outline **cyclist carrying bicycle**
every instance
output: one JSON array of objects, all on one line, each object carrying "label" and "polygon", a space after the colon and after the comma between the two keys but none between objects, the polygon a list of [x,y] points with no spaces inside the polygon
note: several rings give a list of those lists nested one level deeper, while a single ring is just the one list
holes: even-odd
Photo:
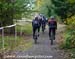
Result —
[{"label": "cyclist carrying bicycle", "polygon": [[55,41],[55,37],[57,26],[57,21],[56,21],[54,16],[51,16],[49,20],[48,20],[49,32],[49,37],[51,40],[50,36],[51,38],[51,32],[53,35],[53,37]]}]

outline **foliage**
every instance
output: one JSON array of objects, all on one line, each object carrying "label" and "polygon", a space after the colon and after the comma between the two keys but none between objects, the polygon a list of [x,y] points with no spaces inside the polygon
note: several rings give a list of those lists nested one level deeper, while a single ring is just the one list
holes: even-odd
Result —
[{"label": "foliage", "polygon": [[64,42],[64,46],[62,47],[69,48],[75,48],[75,16],[70,17],[72,18],[67,18],[68,23],[66,31],[64,35],[64,40],[65,38]]},{"label": "foliage", "polygon": [[31,23],[28,23],[28,24],[24,22],[24,24],[22,25],[17,25],[16,28],[17,32],[21,32],[25,34],[26,35],[30,35],[32,32],[32,27]]},{"label": "foliage", "polygon": [[[74,40],[75,36],[75,35],[74,35],[70,32],[71,33],[66,33],[64,39],[65,37],[64,46],[62,47],[67,48],[74,48],[75,46],[75,38]],[[72,35],[71,36],[71,34],[72,34]]]},{"label": "foliage", "polygon": [[[22,36],[16,36],[16,41],[15,38],[12,34],[11,36],[4,36],[4,47],[5,51],[4,49],[5,52],[11,50],[24,50],[24,51],[28,49],[32,46],[32,40],[31,42],[30,38],[26,38]],[[0,35],[0,52],[2,52],[3,51],[2,38]],[[29,40],[29,41],[28,42],[28,40]],[[20,48],[21,47],[23,48]]]},{"label": "foliage", "polygon": [[[16,43],[15,41],[15,37],[13,36],[4,36],[4,42],[5,40],[4,45],[5,50],[13,49],[18,46],[21,40],[23,40],[23,38],[18,36],[17,35]],[[2,37],[0,35],[0,51],[2,48],[2,39],[1,41]]]},{"label": "foliage", "polygon": [[36,6],[39,12],[39,13],[43,14],[48,17],[50,17],[53,12],[52,11],[54,10],[51,10],[51,0],[45,0],[47,1],[42,0],[38,0],[36,1],[37,5],[38,6]]},{"label": "foliage", "polygon": [[[1,26],[9,25],[13,24],[13,19],[16,18],[16,19],[21,18],[24,16],[30,15],[29,14],[32,12],[31,9],[32,11],[31,7],[30,0],[0,0],[0,22]],[[32,3],[32,0],[31,1]]]},{"label": "foliage", "polygon": [[[75,11],[75,0],[51,0],[54,5],[54,7],[53,8],[56,14],[61,17],[61,19],[65,19],[70,17],[74,15],[75,14],[74,9]],[[61,20],[63,21],[65,20]]]},{"label": "foliage", "polygon": [[75,11],[75,0],[45,0],[47,1],[41,0],[37,0],[36,3],[37,1],[37,6],[36,7],[38,8],[39,12],[43,14],[48,17],[50,17],[52,15],[58,16],[57,15],[62,19],[59,19],[63,22],[64,22],[64,20],[67,25],[67,20],[65,19],[72,17],[70,16],[74,16],[75,14],[74,9]]}]

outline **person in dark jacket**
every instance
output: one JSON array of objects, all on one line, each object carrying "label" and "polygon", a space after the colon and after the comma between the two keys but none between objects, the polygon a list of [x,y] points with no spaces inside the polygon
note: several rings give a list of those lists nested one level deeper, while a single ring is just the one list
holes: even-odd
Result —
[{"label": "person in dark jacket", "polygon": [[46,21],[47,23],[45,16],[42,16],[41,27],[42,25],[42,31],[44,32],[46,25]]},{"label": "person in dark jacket", "polygon": [[[35,35],[37,34],[35,34],[37,30],[38,32],[39,33],[38,29],[40,24],[39,25],[38,17],[34,17],[36,18],[32,21],[33,33],[33,39],[35,39]],[[39,34],[38,34],[38,35],[39,35]]]},{"label": "person in dark jacket", "polygon": [[54,16],[50,16],[52,17],[48,20],[49,32],[49,37],[51,37],[51,32],[54,36],[54,40],[55,40],[55,36],[57,27],[57,23]]},{"label": "person in dark jacket", "polygon": [[39,15],[38,14],[38,19],[39,23],[38,32],[40,32],[41,25],[42,23],[42,17]]}]

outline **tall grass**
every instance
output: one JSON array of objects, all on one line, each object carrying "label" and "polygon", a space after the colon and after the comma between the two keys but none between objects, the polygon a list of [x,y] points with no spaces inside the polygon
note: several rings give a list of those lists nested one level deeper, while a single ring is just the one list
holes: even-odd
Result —
[{"label": "tall grass", "polygon": [[17,25],[16,28],[17,32],[21,32],[27,34],[32,34],[32,24],[31,23],[27,23],[22,25]]},{"label": "tall grass", "polygon": [[[21,45],[24,45],[25,47],[27,47],[27,48],[25,48],[23,47],[24,49],[26,49],[31,46],[31,43],[32,41],[30,41],[28,42],[26,40],[30,40],[31,38],[28,39],[25,38],[25,36],[16,36],[16,39],[15,39],[15,34],[14,35],[10,35],[9,34],[4,36],[4,48],[6,52],[6,50],[13,50],[19,46]],[[31,23],[28,23],[26,24],[26,23],[22,25],[18,25],[16,26],[16,31],[18,35],[18,32],[21,32],[22,31],[22,33],[25,33],[26,35],[30,35],[32,33],[32,26],[31,26]],[[2,51],[3,50],[2,46],[3,42],[2,42],[2,36],[0,36],[0,51]],[[20,33],[19,33],[20,34]],[[27,42],[27,43],[26,42]],[[23,43],[23,44],[22,44]]]}]

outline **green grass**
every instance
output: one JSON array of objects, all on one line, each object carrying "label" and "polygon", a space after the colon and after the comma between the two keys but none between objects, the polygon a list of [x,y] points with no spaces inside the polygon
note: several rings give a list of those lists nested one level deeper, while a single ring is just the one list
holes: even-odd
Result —
[{"label": "green grass", "polygon": [[21,31],[26,34],[31,34],[32,32],[32,27],[31,23],[27,23],[29,24],[17,25],[16,28],[17,32],[21,32]]},{"label": "green grass", "polygon": [[75,48],[71,48],[73,49],[70,49],[71,54],[71,58],[74,59],[75,59]]},{"label": "green grass", "polygon": [[[65,32],[64,34],[63,32],[64,39],[65,40],[61,43],[60,48],[65,50],[66,53],[68,53],[68,59],[75,59],[75,48],[70,46],[71,45],[74,43],[71,44],[71,39],[72,41],[71,37],[74,36],[69,33],[71,32]],[[73,42],[74,42],[74,41],[73,40]],[[75,45],[74,44],[74,46],[75,46]],[[67,59],[67,58],[66,57],[66,59]]]},{"label": "green grass", "polygon": [[[17,36],[16,41],[14,36],[7,35],[9,36],[4,36],[4,49],[5,51],[10,50],[18,49],[21,50],[25,50],[32,46],[32,39],[31,41],[29,37],[28,39],[22,36]],[[27,23],[23,22],[21,24],[23,25],[18,25],[16,26],[16,30],[17,32],[21,32],[22,29],[22,33],[26,33],[24,34],[31,35],[32,33],[32,27],[31,23]],[[2,44],[2,37],[0,35],[0,52],[3,51]],[[29,40],[29,41],[28,42],[28,40]]]},{"label": "green grass", "polygon": [[65,49],[65,53],[67,53],[67,57],[69,57],[65,59],[75,59],[75,48],[70,48],[72,49]]},{"label": "green grass", "polygon": [[[17,36],[15,40],[15,37],[13,36],[4,36],[4,51],[13,50],[17,50],[15,49],[21,50],[25,50],[32,46],[32,41],[29,39],[24,38],[26,37],[21,37]],[[0,52],[3,51],[2,46],[2,40],[0,36]],[[28,40],[29,40],[29,41],[28,42]],[[22,48],[19,48],[20,47]]]},{"label": "green grass", "polygon": [[[14,47],[18,46],[18,45],[21,39],[22,40],[24,39],[21,37],[17,37],[16,40],[14,36],[4,36],[4,49],[7,50],[13,49]],[[2,51],[2,38],[0,36],[0,48]]]}]

